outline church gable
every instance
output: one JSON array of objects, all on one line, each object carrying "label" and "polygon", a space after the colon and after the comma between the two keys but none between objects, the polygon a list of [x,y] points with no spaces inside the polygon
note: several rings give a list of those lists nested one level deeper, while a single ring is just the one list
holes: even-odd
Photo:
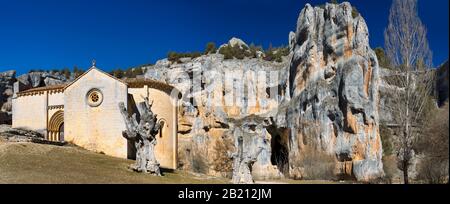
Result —
[{"label": "church gable", "polygon": [[127,84],[121,80],[103,71],[102,71],[94,66],[85,72],[72,82],[67,85],[66,84],[65,90],[69,89],[74,85],[78,83],[84,83],[85,80],[82,79],[86,78],[93,78],[98,77],[99,80],[113,80],[121,83],[125,85],[126,86]]},{"label": "church gable", "polygon": [[118,104],[121,103],[127,104],[127,85],[121,81],[98,69],[93,67],[72,83],[67,86],[64,93],[64,99],[65,111],[64,115],[65,127],[65,140],[76,144],[89,150],[100,152],[113,156],[127,158],[127,142],[122,136],[122,132],[125,128],[123,119],[120,113]]}]

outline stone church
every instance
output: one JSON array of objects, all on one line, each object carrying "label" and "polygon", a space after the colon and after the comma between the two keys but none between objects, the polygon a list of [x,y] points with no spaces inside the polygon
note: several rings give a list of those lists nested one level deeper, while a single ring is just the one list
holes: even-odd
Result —
[{"label": "stone church", "polygon": [[162,168],[176,169],[177,165],[177,110],[179,97],[171,97],[178,91],[173,87],[164,83],[147,79],[134,79],[120,80],[98,69],[94,64],[91,68],[72,82],[68,84],[51,86],[22,90],[20,82],[14,83],[14,94],[12,102],[13,127],[37,131],[44,135],[47,140],[54,141],[63,141],[74,144],[89,150],[120,158],[135,159],[135,150],[134,145],[129,143],[121,134],[126,129],[124,120],[119,109],[118,103],[123,102],[128,108],[130,115],[134,113],[139,114],[137,106],[146,97],[154,101],[152,111],[158,115],[158,122],[162,124],[162,128],[157,139],[156,154]]}]

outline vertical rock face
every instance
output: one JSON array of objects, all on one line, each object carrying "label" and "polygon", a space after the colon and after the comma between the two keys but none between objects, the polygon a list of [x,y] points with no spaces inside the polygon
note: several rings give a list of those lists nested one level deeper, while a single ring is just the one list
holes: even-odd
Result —
[{"label": "vertical rock face", "polygon": [[[300,14],[296,33],[292,43],[294,52],[289,71],[289,92],[292,99],[285,107],[281,107],[278,119],[282,119],[278,126],[289,128],[291,174],[302,174],[302,166],[292,161],[305,156],[306,149],[312,149],[336,156],[337,173],[348,174],[359,180],[366,181],[377,178],[383,175],[382,156],[382,147],[379,132],[378,104],[379,68],[378,61],[374,52],[369,45],[369,35],[367,26],[363,18],[352,10],[352,6],[348,3],[340,4],[327,4],[323,7],[313,7],[307,4]],[[302,177],[304,175],[293,175]]]},{"label": "vertical rock face", "polygon": [[11,123],[11,117],[12,103],[11,98],[13,94],[13,84],[15,81],[15,70],[10,70],[12,71],[8,71],[0,73],[0,124]]}]

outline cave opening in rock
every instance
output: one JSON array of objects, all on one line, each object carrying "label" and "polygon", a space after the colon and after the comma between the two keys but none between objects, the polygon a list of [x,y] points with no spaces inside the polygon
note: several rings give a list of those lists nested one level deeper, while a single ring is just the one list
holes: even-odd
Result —
[{"label": "cave opening in rock", "polygon": [[271,157],[271,161],[272,165],[276,165],[281,173],[286,176],[289,176],[289,158],[288,139],[287,134],[282,134],[286,132],[287,131],[279,130],[275,131],[275,129],[272,129],[271,134],[272,132],[271,146],[272,152]]}]

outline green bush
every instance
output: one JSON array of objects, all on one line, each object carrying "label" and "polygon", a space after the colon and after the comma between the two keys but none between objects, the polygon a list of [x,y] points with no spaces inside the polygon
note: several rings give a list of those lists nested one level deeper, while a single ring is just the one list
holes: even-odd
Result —
[{"label": "green bush", "polygon": [[281,46],[283,47],[275,48],[269,48],[265,53],[265,55],[264,60],[269,61],[283,62],[282,61],[282,57],[284,56],[288,56],[290,52],[289,48],[287,47]]},{"label": "green bush", "polygon": [[60,72],[68,79],[69,79],[71,75],[71,72],[69,68],[65,68]]},{"label": "green bush", "polygon": [[80,67],[79,69],[76,65],[73,69],[73,73],[75,74],[75,78],[77,78],[83,74],[84,72]]},{"label": "green bush", "polygon": [[172,62],[180,62],[180,59],[183,58],[190,58],[194,59],[199,57],[203,55],[199,52],[183,53],[179,53],[171,51],[168,55],[168,60]]},{"label": "green bush", "polygon": [[38,72],[46,72],[42,69],[31,69],[29,72],[29,73]]},{"label": "green bush", "polygon": [[[124,71],[120,69],[118,70],[114,70],[111,74],[115,76],[117,75],[129,78],[135,78],[139,75],[141,75],[145,73],[142,67],[137,67],[135,68],[131,67]],[[121,72],[123,73],[118,73]]]},{"label": "green bush", "polygon": [[206,46],[205,53],[203,54],[208,54],[215,53],[217,51],[216,44],[213,42],[209,42]]},{"label": "green bush", "polygon": [[390,68],[389,61],[386,56],[385,53],[384,49],[382,47],[378,47],[374,49],[375,52],[379,62],[379,65],[384,68]]},{"label": "green bush", "polygon": [[123,78],[125,76],[124,71],[120,68],[116,68],[118,69],[113,70],[110,74],[119,79]]},{"label": "green bush", "polygon": [[219,51],[220,54],[224,55],[224,59],[234,59],[232,58],[240,59],[244,59],[245,57],[252,58],[258,58],[257,54],[259,51],[264,52],[265,56],[263,60],[270,61],[282,62],[282,57],[284,56],[288,56],[290,52],[288,47],[284,47],[284,46],[277,48],[273,48],[270,46],[269,50],[264,51],[262,47],[263,46],[256,46],[253,44],[251,44],[250,47],[244,46],[242,48],[236,45],[235,46],[227,45],[221,48]]},{"label": "green bush", "polygon": [[220,54],[224,55],[224,60],[236,58],[237,59],[243,59],[246,57],[251,57],[251,52],[250,52],[248,47],[246,46],[245,45],[242,49],[237,45],[233,46],[229,45],[225,45],[227,46],[222,47],[219,51]]}]

